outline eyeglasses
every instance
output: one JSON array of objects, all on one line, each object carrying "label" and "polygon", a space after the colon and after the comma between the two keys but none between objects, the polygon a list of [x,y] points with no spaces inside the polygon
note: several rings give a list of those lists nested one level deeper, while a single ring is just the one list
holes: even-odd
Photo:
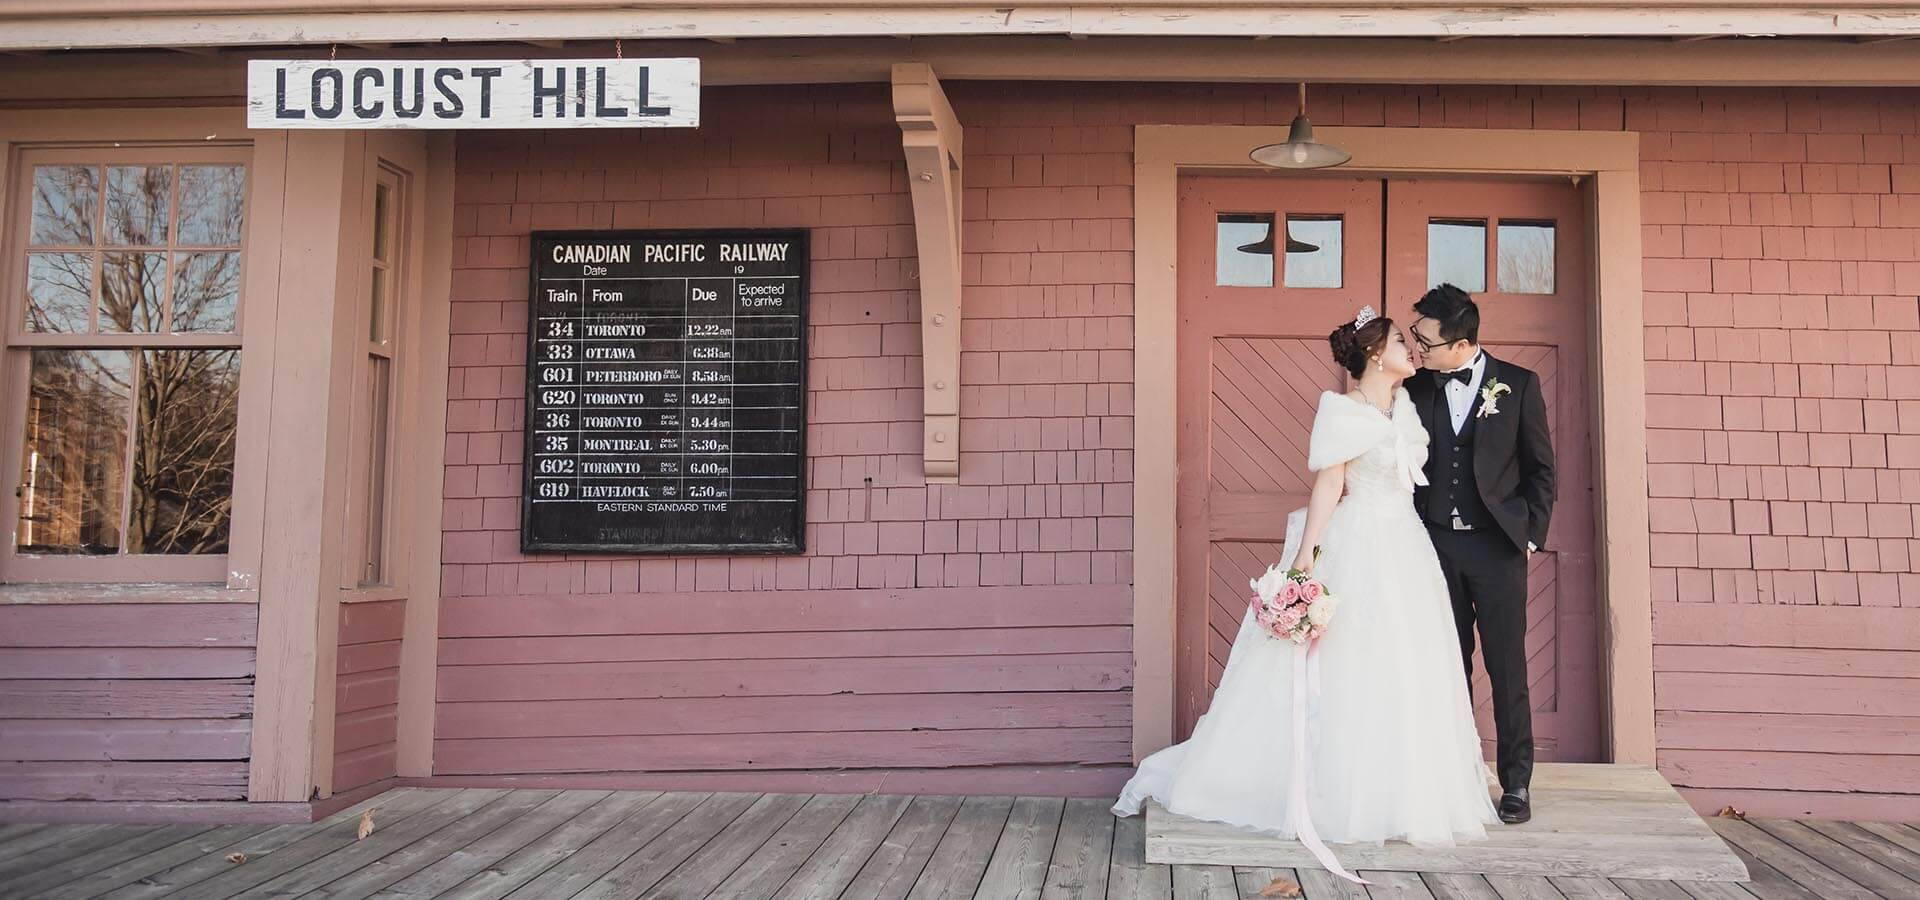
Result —
[{"label": "eyeglasses", "polygon": [[1408,331],[1414,341],[1420,348],[1424,352],[1430,352],[1436,349],[1447,346],[1453,342],[1447,341],[1443,339],[1436,342],[1430,343],[1420,336],[1418,332],[1410,328]]}]

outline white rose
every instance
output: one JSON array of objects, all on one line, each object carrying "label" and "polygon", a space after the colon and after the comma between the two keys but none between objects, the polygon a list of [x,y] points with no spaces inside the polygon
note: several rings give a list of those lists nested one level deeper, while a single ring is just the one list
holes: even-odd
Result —
[{"label": "white rose", "polygon": [[1310,605],[1307,612],[1308,621],[1315,627],[1326,627],[1336,611],[1337,601],[1331,594],[1324,594]]},{"label": "white rose", "polygon": [[1250,581],[1250,586],[1263,601],[1270,601],[1277,596],[1286,581],[1286,570],[1276,563],[1258,578]]}]

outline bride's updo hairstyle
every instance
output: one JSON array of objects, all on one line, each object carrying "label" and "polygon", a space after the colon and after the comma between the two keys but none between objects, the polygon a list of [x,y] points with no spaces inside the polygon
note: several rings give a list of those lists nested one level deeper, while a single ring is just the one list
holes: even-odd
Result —
[{"label": "bride's updo hairstyle", "polygon": [[1333,360],[1357,379],[1362,376],[1372,356],[1382,352],[1392,333],[1393,323],[1389,318],[1376,316],[1357,328],[1353,322],[1341,325],[1330,334],[1329,341]]}]

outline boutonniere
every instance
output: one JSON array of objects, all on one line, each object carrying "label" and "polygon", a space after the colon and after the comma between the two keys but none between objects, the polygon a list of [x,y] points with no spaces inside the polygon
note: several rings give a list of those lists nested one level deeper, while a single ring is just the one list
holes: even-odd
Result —
[{"label": "boutonniere", "polygon": [[1480,392],[1482,403],[1477,415],[1480,419],[1499,413],[1497,402],[1498,398],[1511,392],[1510,386],[1500,381],[1495,377],[1489,377]]}]

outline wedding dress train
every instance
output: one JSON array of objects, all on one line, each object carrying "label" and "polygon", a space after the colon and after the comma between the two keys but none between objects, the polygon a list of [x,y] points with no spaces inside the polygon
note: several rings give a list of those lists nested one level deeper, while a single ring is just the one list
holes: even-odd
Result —
[{"label": "wedding dress train", "polygon": [[[1346,395],[1327,391],[1320,400],[1310,438],[1309,470],[1346,462],[1346,491],[1325,528],[1314,573],[1341,602],[1319,649],[1319,693],[1307,702],[1307,805],[1311,822],[1326,842],[1345,843],[1399,840],[1442,846],[1485,836],[1485,825],[1497,821],[1471,710],[1448,593],[1431,541],[1410,500],[1426,456],[1427,435],[1405,390],[1396,390],[1393,416]],[[1113,809],[1119,815],[1136,815],[1149,797],[1175,813],[1294,838],[1288,798],[1293,730],[1294,643],[1268,637],[1248,613],[1243,619],[1220,684],[1189,739],[1145,758]],[[1305,512],[1290,517],[1286,548],[1276,562],[1293,563]]]}]

